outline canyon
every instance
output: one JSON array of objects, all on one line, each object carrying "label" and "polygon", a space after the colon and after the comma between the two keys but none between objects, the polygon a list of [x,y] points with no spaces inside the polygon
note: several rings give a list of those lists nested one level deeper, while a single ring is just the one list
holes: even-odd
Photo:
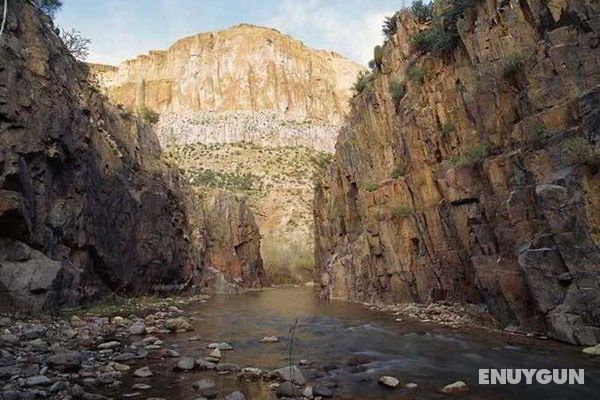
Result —
[{"label": "canyon", "polygon": [[[61,2],[10,1],[5,29],[0,34],[0,399],[107,400],[111,398],[263,400],[343,398],[348,399],[569,399],[594,398],[600,390],[600,101],[600,4],[595,0],[438,0],[431,4],[418,1],[384,20],[385,43],[376,47],[368,70],[331,51],[315,50],[273,29],[246,24],[181,39],[167,49],[125,61],[118,67],[76,61],[42,6]],[[518,367],[585,370],[585,384],[480,385],[480,371]]]},{"label": "canyon", "polygon": [[600,116],[598,109],[600,76],[599,25],[600,7],[594,1],[475,1],[456,22],[457,48],[443,55],[415,50],[413,38],[432,27],[433,21],[421,22],[406,10],[397,16],[397,30],[384,45],[380,66],[364,80],[364,88],[354,97],[348,123],[340,130],[334,160],[315,194],[316,254],[322,297],[380,304],[447,301],[474,304],[494,316],[500,325],[512,329],[539,332],[570,343],[595,344],[600,340],[600,264],[598,212],[600,180],[598,175]]},{"label": "canyon", "polygon": [[357,74],[365,68],[333,52],[308,48],[301,42],[270,28],[242,24],[221,31],[198,34],[179,40],[166,50],[154,51],[123,62],[117,67],[94,64],[90,66],[99,87],[112,102],[132,111],[151,110],[160,116],[154,126],[160,142],[173,165],[181,168],[186,179],[198,190],[222,190],[247,199],[247,203],[254,213],[262,235],[261,253],[267,271],[276,283],[308,282],[313,280],[314,250],[312,207],[314,183],[334,149],[338,129],[347,114],[352,85]]},{"label": "canyon", "polygon": [[[7,28],[2,39],[0,75],[0,225],[2,233],[0,247],[0,281],[2,285],[2,299],[6,306],[36,310],[51,309],[93,301],[111,293],[167,292],[195,287],[207,289],[207,282],[243,280],[242,285],[254,286],[266,283],[259,251],[260,236],[252,215],[245,203],[230,195],[218,195],[206,200],[193,193],[179,173],[165,163],[157,137],[149,126],[124,109],[111,105],[88,80],[88,69],[70,55],[54,32],[50,21],[27,3],[16,3],[7,21]],[[226,255],[231,266],[221,271],[213,267],[214,254]],[[232,227],[226,231],[221,225]]]}]

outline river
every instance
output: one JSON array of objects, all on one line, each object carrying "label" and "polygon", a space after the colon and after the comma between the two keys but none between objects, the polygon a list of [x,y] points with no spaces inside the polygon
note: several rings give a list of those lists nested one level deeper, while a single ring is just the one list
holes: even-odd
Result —
[{"label": "river", "polygon": [[[235,350],[224,352],[224,361],[238,364],[243,367],[278,368],[288,365],[289,329],[298,318],[292,357],[295,364],[304,359],[311,363],[302,369],[310,383],[322,382],[331,385],[336,399],[442,399],[447,397],[466,399],[523,399],[532,400],[571,399],[575,400],[600,398],[600,359],[583,355],[579,348],[550,340],[542,340],[474,330],[451,329],[413,321],[395,322],[392,315],[371,310],[360,305],[336,301],[319,300],[310,288],[280,288],[280,289],[251,292],[235,296],[215,296],[206,303],[191,305],[189,310],[196,331],[169,337],[168,343],[183,355],[197,358],[207,354],[206,345],[211,342],[229,342]],[[156,375],[152,379],[153,389],[143,394],[147,397],[161,397],[171,400],[190,400],[198,397],[191,385],[205,376],[215,379],[221,395],[240,389],[249,399],[276,399],[266,382],[243,382],[230,375],[218,375],[214,372],[175,373],[168,364],[151,366]],[[477,384],[479,368],[585,368],[585,385],[545,385],[485,386]],[[437,393],[439,388],[461,379],[470,386],[470,392],[450,396]],[[392,375],[401,381],[401,389],[386,389],[376,382],[381,375]],[[282,341],[274,344],[261,344],[258,340],[267,335],[277,335]],[[416,389],[406,389],[403,385],[410,382],[418,384]],[[189,341],[190,337],[200,335],[202,341]],[[356,365],[359,358],[364,364]]]}]

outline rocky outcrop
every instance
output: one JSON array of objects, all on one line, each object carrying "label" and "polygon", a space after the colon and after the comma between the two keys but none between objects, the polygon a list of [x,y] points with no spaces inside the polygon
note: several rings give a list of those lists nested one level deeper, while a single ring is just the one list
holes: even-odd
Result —
[{"label": "rocky outcrop", "polygon": [[375,303],[429,302],[443,300],[482,304],[503,324],[519,325],[525,329],[548,332],[552,337],[575,343],[597,343],[600,339],[600,244],[597,212],[600,196],[598,164],[600,133],[600,70],[597,63],[600,58],[600,7],[591,0],[547,2],[538,0],[518,1],[477,1],[458,22],[460,46],[445,58],[418,54],[411,49],[409,35],[428,26],[416,23],[409,13],[400,14],[397,33],[386,44],[382,67],[353,101],[351,115],[337,140],[335,160],[326,178],[317,189],[315,202],[316,252],[322,296]]},{"label": "rocky outcrop", "polygon": [[207,264],[223,274],[226,281],[231,282],[241,287],[251,287],[256,288],[266,285],[268,282],[264,272],[262,259],[260,255],[260,233],[251,211],[244,201],[222,191],[213,191],[206,194],[204,201],[207,231],[208,235],[206,256]]},{"label": "rocky outcrop", "polygon": [[333,52],[310,49],[302,43],[273,29],[243,24],[221,31],[198,34],[179,40],[166,51],[154,51],[122,63],[116,71],[103,66],[96,68],[101,85],[106,88],[110,99],[131,109],[144,106],[161,113],[197,111],[235,111],[240,110],[255,111],[266,110],[275,111],[295,120],[316,119],[333,123],[340,123],[348,108],[347,102],[354,79],[362,67]]},{"label": "rocky outcrop", "polygon": [[201,282],[206,263],[206,221],[181,178],[164,163],[156,135],[145,125],[124,110],[111,106],[88,80],[87,68],[74,60],[55,33],[50,21],[27,2],[13,2],[0,47],[0,280],[2,289],[16,306],[37,308],[54,307],[91,300],[107,292],[136,292],[185,288]]}]

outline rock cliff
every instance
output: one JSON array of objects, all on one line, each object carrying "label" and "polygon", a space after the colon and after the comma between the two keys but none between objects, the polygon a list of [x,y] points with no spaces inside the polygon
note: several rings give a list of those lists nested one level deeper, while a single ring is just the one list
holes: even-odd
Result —
[{"label": "rock cliff", "polygon": [[198,34],[179,40],[166,51],[154,51],[123,63],[115,70],[101,65],[96,71],[102,86],[106,88],[110,99],[131,109],[146,106],[160,113],[172,112],[207,111],[215,112],[244,110],[251,111],[267,110],[275,111],[295,120],[316,119],[338,124],[347,112],[351,86],[356,75],[363,68],[333,52],[310,49],[300,42],[273,29],[243,24],[222,31]]},{"label": "rock cliff", "polygon": [[598,212],[600,201],[600,106],[600,7],[596,1],[482,0],[467,8],[457,24],[460,45],[443,57],[416,52],[409,38],[432,22],[418,23],[408,11],[399,14],[396,32],[385,45],[380,70],[366,79],[365,89],[353,99],[350,117],[338,137],[334,161],[315,195],[316,255],[323,297],[375,303],[428,302],[444,300],[481,304],[505,325],[517,325],[524,329],[548,332],[552,337],[575,343],[591,344],[600,341],[600,244]]},{"label": "rock cliff", "polygon": [[[186,187],[180,176],[164,163],[157,137],[150,128],[124,110],[110,105],[94,86],[89,84],[87,68],[74,60],[55,33],[51,22],[27,2],[12,2],[5,32],[0,42],[0,281],[3,300],[17,306],[34,308],[55,307],[91,300],[109,292],[135,292],[179,289],[203,284],[206,267],[210,267],[206,251],[212,246],[209,236],[215,221],[208,224],[200,202]],[[239,260],[244,266],[261,269],[259,254],[248,245]],[[225,235],[236,231],[237,223],[247,230],[254,220],[246,213],[234,217]],[[221,198],[214,207],[237,207],[237,200]],[[224,245],[239,246],[237,239]],[[255,234],[247,240],[260,240]]]},{"label": "rock cliff", "polygon": [[333,152],[338,128],[348,110],[351,87],[358,72],[365,69],[335,53],[310,49],[300,42],[273,29],[247,25],[239,25],[223,31],[201,34],[179,40],[167,50],[154,52],[122,63],[119,67],[91,65],[100,86],[112,102],[133,110],[149,108],[161,114],[155,126],[162,147],[175,156],[171,160],[185,170],[193,185],[226,190],[237,196],[248,196],[248,204],[255,213],[263,236],[262,254],[269,272],[274,274],[276,282],[303,281],[311,278],[313,246],[311,211],[314,175],[321,167],[313,161],[323,158],[321,152]]}]

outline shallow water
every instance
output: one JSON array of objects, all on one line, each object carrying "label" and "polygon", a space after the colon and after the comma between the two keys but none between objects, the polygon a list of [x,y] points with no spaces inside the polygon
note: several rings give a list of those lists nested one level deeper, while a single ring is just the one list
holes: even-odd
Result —
[{"label": "shallow water", "polygon": [[[225,352],[223,361],[236,363],[244,367],[275,368],[287,366],[289,329],[298,318],[293,354],[294,363],[304,358],[312,363],[303,370],[310,382],[335,381],[335,398],[354,399],[441,399],[445,398],[478,399],[600,399],[600,359],[583,355],[579,348],[552,341],[544,341],[500,334],[454,330],[417,322],[395,322],[390,314],[372,311],[359,305],[335,301],[324,301],[315,297],[311,289],[284,288],[247,293],[237,296],[215,296],[205,304],[197,304],[190,307],[196,330],[188,334],[172,336],[167,339],[182,355],[197,358],[207,354],[206,345],[211,342],[224,341],[233,345],[234,350]],[[220,376],[213,372],[176,373],[171,371],[173,360],[161,364],[150,365],[155,374],[151,381],[153,389],[144,393],[145,397],[164,397],[172,400],[195,399],[192,383],[204,377],[212,377],[218,384],[221,396],[235,390],[242,390],[250,399],[275,399],[265,383],[239,382],[232,376]],[[552,385],[483,386],[477,384],[479,368],[585,368],[585,385]],[[377,380],[381,375],[391,375],[400,379],[402,385],[411,382],[417,383],[419,388],[389,390],[378,385]],[[464,380],[471,388],[469,393],[449,396],[436,393],[438,389],[457,380]],[[373,361],[358,367],[348,365],[347,361],[354,356],[366,356]],[[262,344],[258,341],[266,335],[277,335],[282,341],[275,344]],[[189,337],[200,335],[203,341],[189,342]],[[125,380],[125,386],[142,380]]]}]

